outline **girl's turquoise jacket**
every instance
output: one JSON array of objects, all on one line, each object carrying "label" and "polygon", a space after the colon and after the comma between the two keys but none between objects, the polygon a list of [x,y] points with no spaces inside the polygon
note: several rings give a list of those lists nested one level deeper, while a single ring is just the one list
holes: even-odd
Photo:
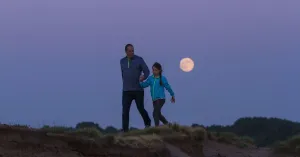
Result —
[{"label": "girl's turquoise jacket", "polygon": [[[174,93],[165,76],[158,77],[154,77],[154,75],[151,76],[149,76],[146,81],[142,82],[140,82],[140,84],[142,88],[146,88],[146,87],[150,86],[150,90],[152,99],[154,101],[158,99],[165,99],[165,90],[163,89],[167,89],[171,96],[174,96]],[[160,85],[160,79],[162,79],[162,85]]]}]

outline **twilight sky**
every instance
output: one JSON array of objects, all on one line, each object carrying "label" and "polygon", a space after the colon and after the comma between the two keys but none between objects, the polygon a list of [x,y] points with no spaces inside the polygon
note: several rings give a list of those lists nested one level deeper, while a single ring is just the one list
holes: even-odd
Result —
[{"label": "twilight sky", "polygon": [[[273,116],[299,121],[300,99],[300,0],[294,0],[285,1],[279,0],[261,0],[243,1],[237,0],[215,1],[193,0],[186,1],[180,0],[151,1],[133,0],[121,0],[117,1],[105,0],[1,0],[0,8],[0,122],[28,124],[37,127],[47,124],[52,125],[74,125],[80,121],[95,121],[103,126],[112,125],[121,127],[121,90],[122,85],[119,61],[124,55],[124,44],[131,43],[135,45],[136,54],[142,56],[150,69],[155,60],[163,64],[164,72],[175,92],[177,100],[177,104],[171,104],[169,100],[162,111],[169,120],[185,124],[197,123],[206,125],[215,124],[232,124],[238,117],[249,116]],[[189,73],[182,72],[179,68],[179,60],[184,57],[192,57],[195,62],[195,69]],[[131,126],[141,127],[143,123],[134,103],[131,109]],[[152,116],[152,105],[150,99],[149,89],[147,87],[145,101],[148,112]]]}]

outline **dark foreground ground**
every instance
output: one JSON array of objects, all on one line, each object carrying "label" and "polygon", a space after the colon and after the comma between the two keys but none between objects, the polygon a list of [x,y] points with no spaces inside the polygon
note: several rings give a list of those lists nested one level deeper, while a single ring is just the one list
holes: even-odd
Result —
[{"label": "dark foreground ground", "polygon": [[[145,130],[134,131],[126,134],[110,135],[99,135],[90,130],[80,131],[76,132],[60,133],[52,130],[34,129],[26,128],[4,125],[0,125],[0,157],[289,157],[284,155],[276,155],[269,149],[258,149],[254,146],[248,145],[242,148],[234,144],[226,144],[207,138],[207,132],[202,128],[193,128],[178,126],[166,126],[158,128],[152,128]],[[93,135],[92,137],[86,135]]]}]

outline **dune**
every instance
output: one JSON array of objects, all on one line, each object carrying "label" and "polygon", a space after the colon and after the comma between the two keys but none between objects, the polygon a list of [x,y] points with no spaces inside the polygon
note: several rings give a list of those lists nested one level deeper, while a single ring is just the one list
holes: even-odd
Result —
[{"label": "dune", "polygon": [[[209,133],[204,128],[198,127],[195,128],[184,126],[175,125],[164,126],[139,130],[131,131],[127,133],[107,134],[102,134],[93,129],[74,130],[65,132],[55,131],[55,129],[38,129],[23,127],[4,125],[0,125],[0,157],[246,157],[277,157],[271,149],[259,149],[252,145],[244,142],[241,148],[241,142],[236,141],[228,142],[230,140],[221,140]],[[287,157],[285,156],[277,156],[280,157]]]}]

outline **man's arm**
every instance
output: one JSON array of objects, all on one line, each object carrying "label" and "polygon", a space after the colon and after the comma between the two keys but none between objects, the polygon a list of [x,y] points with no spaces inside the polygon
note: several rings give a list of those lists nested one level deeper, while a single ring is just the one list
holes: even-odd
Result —
[{"label": "man's arm", "polygon": [[122,58],[120,61],[120,65],[122,78],[123,80],[123,75],[122,62]]},{"label": "man's arm", "polygon": [[147,78],[147,80],[143,82],[140,82],[141,87],[144,88],[148,87],[150,84],[150,78]]},{"label": "man's arm", "polygon": [[141,62],[142,69],[144,76],[144,80],[147,79],[150,73],[149,69],[145,62],[143,58],[141,58],[141,60],[142,64]]}]

